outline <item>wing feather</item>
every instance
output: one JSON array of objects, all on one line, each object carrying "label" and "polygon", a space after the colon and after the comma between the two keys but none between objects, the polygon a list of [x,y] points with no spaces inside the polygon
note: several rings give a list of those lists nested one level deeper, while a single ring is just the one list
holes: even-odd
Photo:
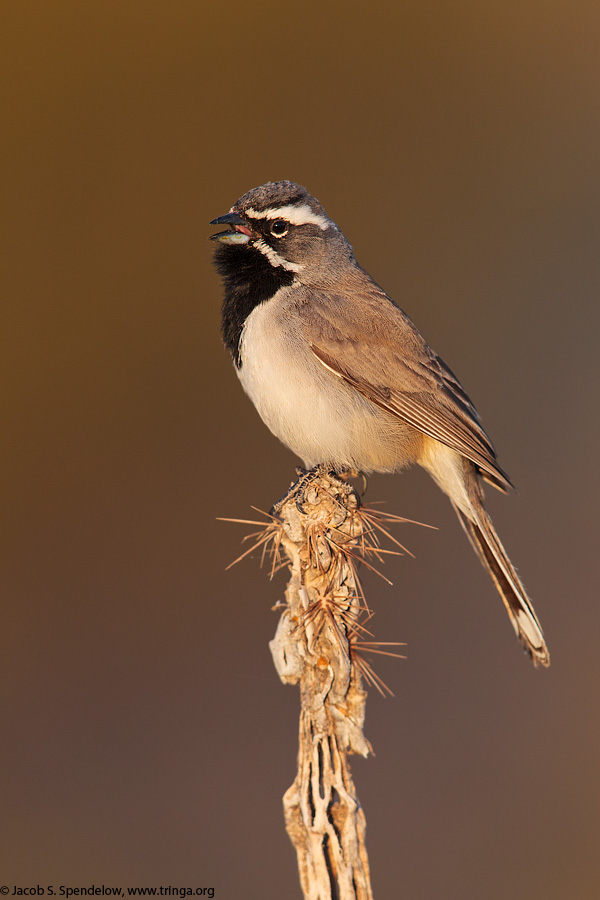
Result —
[{"label": "wing feather", "polygon": [[[430,349],[408,316],[375,285],[363,281],[359,298],[356,283],[351,286],[352,298],[350,302],[342,293],[334,297],[328,292],[327,296],[311,291],[311,348],[314,355],[323,365],[379,407],[402,419],[425,434],[461,453],[475,464],[484,478],[502,491],[512,486],[508,477],[498,465],[493,445],[482,427],[476,410],[457,378],[441,359]],[[363,314],[357,324],[356,315],[357,301]]]}]

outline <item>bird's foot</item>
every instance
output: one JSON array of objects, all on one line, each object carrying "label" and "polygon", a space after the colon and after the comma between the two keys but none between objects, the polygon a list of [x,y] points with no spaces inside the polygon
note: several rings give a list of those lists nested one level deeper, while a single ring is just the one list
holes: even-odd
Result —
[{"label": "bird's foot", "polygon": [[338,472],[332,470],[328,464],[320,464],[308,470],[301,467],[296,467],[296,473],[299,477],[290,487],[286,493],[271,508],[271,515],[277,516],[286,503],[293,500],[301,513],[306,512],[303,508],[307,492],[312,485],[325,475],[347,496],[354,494],[356,498],[357,506],[360,506],[360,496],[354,486],[350,483],[352,479],[360,478],[363,483],[362,495],[366,489],[367,481],[363,473],[353,470]]}]

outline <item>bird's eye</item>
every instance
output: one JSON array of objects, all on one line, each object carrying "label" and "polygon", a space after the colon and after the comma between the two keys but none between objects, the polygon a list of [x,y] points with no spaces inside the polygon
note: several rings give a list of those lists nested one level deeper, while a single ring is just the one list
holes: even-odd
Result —
[{"label": "bird's eye", "polygon": [[271,234],[276,237],[281,237],[287,234],[289,227],[288,223],[284,219],[279,219],[273,221],[271,225]]}]

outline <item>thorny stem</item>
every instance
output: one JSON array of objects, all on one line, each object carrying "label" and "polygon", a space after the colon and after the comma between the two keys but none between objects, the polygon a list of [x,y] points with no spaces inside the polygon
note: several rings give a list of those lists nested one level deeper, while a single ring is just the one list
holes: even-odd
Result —
[{"label": "thorny stem", "polygon": [[365,838],[366,822],[349,768],[348,755],[354,752],[366,757],[372,749],[363,732],[367,694],[362,687],[361,673],[379,689],[386,688],[361,654],[360,646],[369,651],[365,623],[371,616],[356,574],[356,562],[369,556],[383,559],[375,531],[385,531],[380,522],[396,518],[361,508],[357,495],[331,474],[321,473],[302,489],[302,503],[297,503],[293,490],[280,509],[282,547],[291,562],[291,576],[286,593],[287,605],[270,646],[277,671],[285,683],[300,683],[301,705],[297,777],[283,799],[286,827],[297,854],[301,886],[306,900],[371,900],[372,894]]},{"label": "thorny stem", "polygon": [[[369,560],[382,563],[385,554],[407,552],[383,525],[411,521],[361,505],[357,494],[347,483],[320,468],[304,474],[277,505],[268,522],[246,522],[264,527],[247,538],[255,540],[235,562],[260,548],[262,560],[269,551],[272,557],[271,574],[287,564],[280,559],[284,551],[292,574],[286,590],[286,605],[270,648],[277,671],[283,683],[300,684],[301,704],[297,776],[283,799],[286,828],[297,854],[301,886],[306,900],[373,900],[365,838],[366,824],[350,771],[347,755],[355,752],[366,757],[372,749],[363,732],[367,694],[362,685],[363,677],[381,693],[391,692],[371,667],[364,654],[400,655],[387,649],[398,644],[375,642],[366,626],[372,616],[356,571],[360,561],[381,575]],[[380,546],[379,533],[396,545],[397,550],[385,550]]]}]

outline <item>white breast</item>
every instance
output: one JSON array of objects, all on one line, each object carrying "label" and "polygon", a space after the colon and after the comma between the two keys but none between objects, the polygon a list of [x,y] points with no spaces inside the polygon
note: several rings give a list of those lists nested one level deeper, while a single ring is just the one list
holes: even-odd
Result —
[{"label": "white breast", "polygon": [[312,353],[306,331],[306,322],[293,306],[275,298],[255,308],[245,322],[240,347],[242,365],[238,375],[246,393],[250,396],[264,422],[277,437],[303,460],[308,468],[322,462],[337,468],[354,468],[363,471],[392,471],[409,461],[404,446],[405,427],[399,420],[382,411],[324,367]]}]

